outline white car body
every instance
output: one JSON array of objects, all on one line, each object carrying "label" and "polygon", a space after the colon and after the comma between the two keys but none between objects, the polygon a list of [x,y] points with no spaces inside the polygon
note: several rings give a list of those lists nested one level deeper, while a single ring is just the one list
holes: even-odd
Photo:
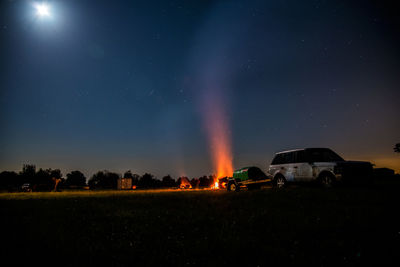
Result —
[{"label": "white car body", "polygon": [[343,172],[347,173],[347,176],[359,176],[363,178],[369,175],[370,171],[372,171],[372,165],[368,162],[346,161],[331,150],[327,148],[306,148],[279,152],[275,156],[269,168],[269,174],[275,178],[279,176],[284,178],[288,182],[307,182],[316,181],[323,176],[329,176],[334,181],[341,181],[343,178]]},{"label": "white car body", "polygon": [[295,163],[274,165],[270,165],[269,169],[269,173],[274,177],[278,174],[283,175],[287,181],[292,182],[304,182],[316,180],[323,171],[329,172],[330,173],[339,179],[340,179],[340,175],[336,175],[334,172],[334,168],[336,164],[331,162],[319,162],[315,163]]}]

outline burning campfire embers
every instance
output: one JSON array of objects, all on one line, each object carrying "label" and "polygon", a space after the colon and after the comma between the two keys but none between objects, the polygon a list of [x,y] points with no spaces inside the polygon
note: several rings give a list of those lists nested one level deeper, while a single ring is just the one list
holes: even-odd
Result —
[{"label": "burning campfire embers", "polygon": [[219,183],[217,180],[216,183],[215,181],[211,187],[211,189],[219,189]]},{"label": "burning campfire embers", "polygon": [[182,189],[192,189],[192,186],[188,178],[186,177],[182,177],[180,178],[181,182],[179,188]]},{"label": "burning campfire embers", "polygon": [[218,178],[216,178],[216,176],[211,175],[209,176],[203,176],[199,178],[188,179],[187,177],[181,177],[178,179],[179,189],[210,189],[214,190],[221,189],[226,189],[226,186],[228,181],[228,177]]},{"label": "burning campfire embers", "polygon": [[224,177],[217,179],[217,183],[216,181],[217,187],[214,189],[226,189],[227,183],[229,178],[227,177]]},{"label": "burning campfire embers", "polygon": [[211,189],[215,189],[213,190],[220,189],[226,189],[226,186],[228,181],[228,177],[224,177],[220,178],[216,178],[214,182],[211,186]]}]

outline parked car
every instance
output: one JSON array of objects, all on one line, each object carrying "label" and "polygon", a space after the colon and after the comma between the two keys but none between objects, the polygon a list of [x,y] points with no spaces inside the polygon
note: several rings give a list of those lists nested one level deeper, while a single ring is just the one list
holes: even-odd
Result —
[{"label": "parked car", "polygon": [[272,177],[264,173],[260,168],[256,167],[247,167],[236,170],[233,174],[233,177],[229,178],[227,182],[227,186],[226,187],[228,191],[238,191],[242,188],[253,189],[257,189],[264,185],[272,182]]},{"label": "parked car", "polygon": [[325,187],[329,187],[338,182],[370,182],[372,178],[372,165],[370,162],[354,161],[347,161],[345,160],[329,148],[306,148],[280,152],[276,154],[269,168],[269,172],[272,176],[274,185],[278,187],[283,187],[288,182],[317,182]]},{"label": "parked car", "polygon": [[32,190],[31,185],[29,183],[25,183],[21,186],[20,190],[23,192],[31,192]]}]

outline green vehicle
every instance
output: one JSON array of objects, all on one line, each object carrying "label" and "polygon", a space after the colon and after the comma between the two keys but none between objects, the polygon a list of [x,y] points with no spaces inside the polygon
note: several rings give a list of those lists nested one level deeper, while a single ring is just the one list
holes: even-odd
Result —
[{"label": "green vehicle", "polygon": [[259,189],[263,185],[268,184],[272,182],[272,178],[264,173],[260,168],[256,167],[244,167],[233,172],[233,177],[228,180],[227,187],[227,191],[238,191],[242,188],[253,189]]}]

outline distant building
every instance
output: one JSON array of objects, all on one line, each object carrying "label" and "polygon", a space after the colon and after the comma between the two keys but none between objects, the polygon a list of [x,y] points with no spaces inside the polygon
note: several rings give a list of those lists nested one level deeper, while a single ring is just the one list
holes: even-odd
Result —
[{"label": "distant building", "polygon": [[132,189],[132,178],[119,178],[117,181],[117,189],[120,190],[125,190]]}]

